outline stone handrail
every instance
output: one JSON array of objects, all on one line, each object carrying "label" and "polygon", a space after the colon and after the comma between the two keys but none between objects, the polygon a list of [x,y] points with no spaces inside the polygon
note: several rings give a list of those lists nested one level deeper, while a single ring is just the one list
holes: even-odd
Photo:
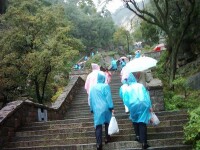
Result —
[{"label": "stone handrail", "polygon": [[5,107],[0,110],[0,147],[7,142],[14,136],[17,129],[27,123],[34,122],[38,121],[38,108],[47,110],[48,121],[49,120],[58,120],[63,119],[66,112],[70,104],[77,92],[79,88],[83,85],[85,81],[81,78],[77,76],[78,77],[73,77],[70,81],[67,87],[66,86],[63,92],[58,98],[54,104],[50,107],[41,104],[35,103],[27,99],[25,100],[19,100],[8,103]]},{"label": "stone handrail", "polygon": [[145,52],[144,55],[150,57],[155,58],[153,59],[159,60],[161,55],[164,51],[165,51],[167,50],[162,50],[160,51],[156,52],[158,51],[149,52]]}]

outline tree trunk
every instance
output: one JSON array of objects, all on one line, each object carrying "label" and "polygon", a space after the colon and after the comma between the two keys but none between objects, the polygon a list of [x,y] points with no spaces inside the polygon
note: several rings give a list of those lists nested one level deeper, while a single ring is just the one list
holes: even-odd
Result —
[{"label": "tree trunk", "polygon": [[49,72],[48,71],[45,75],[44,84],[43,82],[42,91],[42,96],[41,98],[43,101],[44,97],[45,89],[48,76]]},{"label": "tree trunk", "polygon": [[3,99],[2,109],[5,105],[6,106],[7,103],[9,102],[7,96],[6,95],[2,93]]},{"label": "tree trunk", "polygon": [[[174,88],[172,83],[175,78],[176,71],[177,65],[177,56],[182,40],[182,39],[177,40],[179,41],[174,42],[170,42],[173,46],[174,44],[172,51],[171,50],[170,61],[170,69],[171,67],[170,72],[170,80],[169,84],[171,89],[172,89]],[[173,40],[173,38],[170,39]]]},{"label": "tree trunk", "polygon": [[35,86],[35,90],[38,102],[41,104],[43,104],[43,102],[40,95],[40,91],[39,88],[40,90],[39,85],[37,78],[36,76],[34,80]]},{"label": "tree trunk", "polygon": [[129,48],[129,37],[130,36],[126,35],[127,39],[127,43],[128,55],[130,51]]},{"label": "tree trunk", "polygon": [[170,89],[174,89],[173,84],[172,83],[175,78],[176,68],[176,64],[175,51],[172,51],[170,61],[170,69],[171,67],[170,72],[170,83],[169,81],[170,85]]},{"label": "tree trunk", "polygon": [[6,9],[7,0],[0,0],[0,14],[1,14],[5,13]]}]

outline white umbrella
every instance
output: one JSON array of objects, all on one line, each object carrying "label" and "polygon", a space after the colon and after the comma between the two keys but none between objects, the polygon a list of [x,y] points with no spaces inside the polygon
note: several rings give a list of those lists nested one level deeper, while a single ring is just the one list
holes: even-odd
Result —
[{"label": "white umbrella", "polygon": [[119,58],[120,62],[123,58],[125,62],[128,62],[129,60],[127,57],[123,56]]},{"label": "white umbrella", "polygon": [[126,66],[122,69],[121,74],[133,72],[138,72],[146,70],[152,67],[156,66],[157,62],[157,60],[153,59],[154,58],[143,56],[145,57],[142,57],[136,58],[127,63]]},{"label": "white umbrella", "polygon": [[119,58],[120,60],[125,59],[123,60],[128,59],[127,57],[123,56]]}]

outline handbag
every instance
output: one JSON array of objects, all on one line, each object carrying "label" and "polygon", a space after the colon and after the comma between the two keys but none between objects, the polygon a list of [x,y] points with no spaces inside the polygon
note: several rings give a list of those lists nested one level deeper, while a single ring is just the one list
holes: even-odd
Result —
[{"label": "handbag", "polygon": [[151,123],[153,126],[157,126],[160,122],[160,121],[157,116],[154,112],[151,112]]},{"label": "handbag", "polygon": [[111,135],[119,132],[119,129],[117,121],[114,115],[111,117],[111,118],[108,128],[108,134]]}]

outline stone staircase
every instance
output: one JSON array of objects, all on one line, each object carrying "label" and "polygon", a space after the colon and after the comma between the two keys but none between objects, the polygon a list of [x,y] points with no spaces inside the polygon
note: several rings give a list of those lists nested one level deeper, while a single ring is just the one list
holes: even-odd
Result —
[{"label": "stone staircase", "polygon": [[[36,122],[28,124],[17,131],[15,136],[11,142],[7,143],[3,150],[70,150],[96,150],[96,143],[93,122],[93,117],[89,110],[89,107],[87,101],[87,95],[84,89],[84,87],[80,87],[80,91],[79,91],[66,114],[65,120],[61,120],[42,122]],[[183,125],[188,121],[188,116],[186,111],[163,111],[161,112],[156,112],[161,122],[158,127],[148,126],[148,142],[152,149],[157,150],[190,150],[192,149],[190,145],[183,145]],[[102,145],[104,150],[134,150],[141,149],[141,146],[138,142],[134,141],[134,136],[135,137],[133,129],[132,124],[124,110],[124,106],[121,99],[118,97],[119,88],[121,85],[118,72],[112,74],[113,75],[111,84],[112,96],[115,108],[115,115],[118,122],[119,127],[120,131],[118,134],[112,135],[111,143],[106,144]]]}]

